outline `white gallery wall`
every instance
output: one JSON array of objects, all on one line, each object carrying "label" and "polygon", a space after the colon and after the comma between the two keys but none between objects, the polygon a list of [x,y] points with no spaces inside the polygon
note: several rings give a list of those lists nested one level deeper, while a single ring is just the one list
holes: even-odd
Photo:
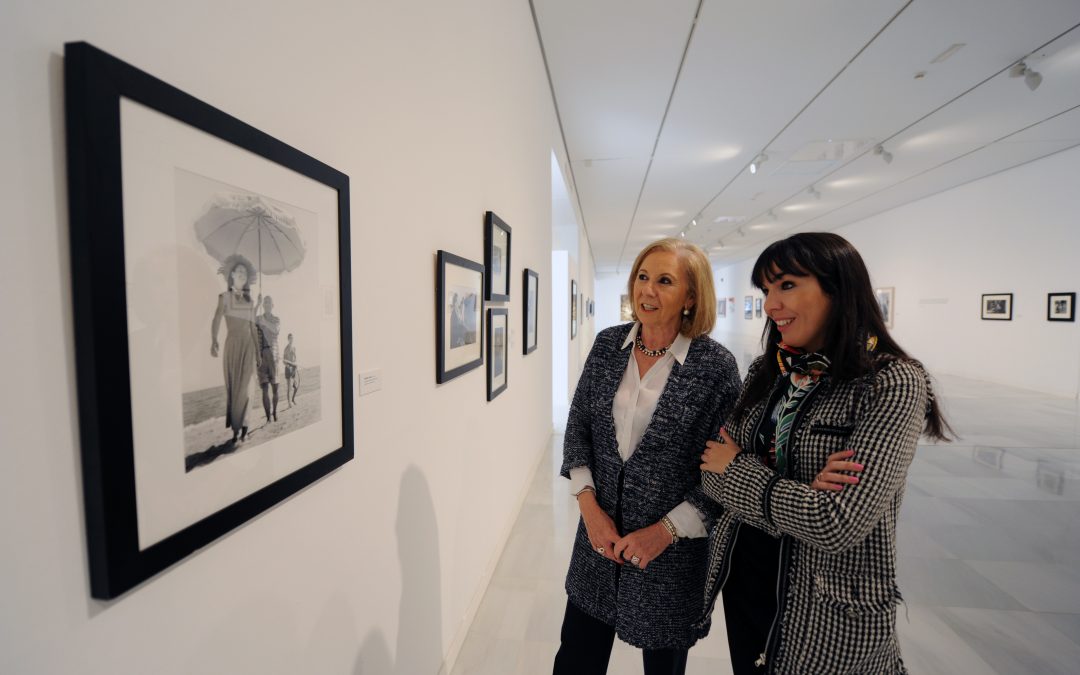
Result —
[{"label": "white gallery wall", "polygon": [[[543,290],[551,274],[551,148],[562,147],[528,2],[485,0],[397,2],[318,0],[302,3],[5,0],[1,7],[0,193],[6,208],[0,257],[0,335],[6,386],[0,387],[0,447],[3,451],[0,577],[0,673],[435,673],[453,661],[552,429],[550,298],[541,292],[539,350],[521,355],[522,268],[538,270]],[[90,600],[82,503],[69,260],[62,91],[63,42],[84,39],[351,176],[353,354],[356,371],[382,370],[382,390],[359,398],[354,377],[356,458],[339,470],[111,603]],[[492,209],[512,226],[509,389],[489,404],[483,366],[443,385],[435,385],[435,252],[440,249],[483,262],[483,213]]]},{"label": "white gallery wall", "polygon": [[[1077,225],[1080,197],[1076,185],[1080,170],[1080,148],[1074,148],[877,215],[836,231],[854,244],[866,260],[874,285],[895,288],[895,323],[892,332],[903,347],[937,373],[948,373],[1073,398],[1080,394],[1080,322],[1051,322],[1047,320],[1047,293],[1080,291],[1080,229]],[[716,270],[719,295],[736,296],[736,311],[719,320],[716,335],[722,340],[725,334],[761,336],[764,319],[743,319],[743,296],[761,297],[749,282],[754,259]],[[982,293],[1013,293],[1013,321],[990,321],[979,318]]]}]

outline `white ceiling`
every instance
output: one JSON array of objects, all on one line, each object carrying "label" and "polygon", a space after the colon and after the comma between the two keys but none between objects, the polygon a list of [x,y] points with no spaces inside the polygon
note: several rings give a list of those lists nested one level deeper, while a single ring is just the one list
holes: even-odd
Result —
[{"label": "white ceiling", "polygon": [[[798,230],[828,230],[1038,158],[1080,144],[1080,0],[584,0],[532,0],[571,166],[570,177],[594,253],[597,274],[625,272],[644,242],[684,232],[721,266],[757,253],[763,243]],[[1044,79],[1034,92],[1008,70],[1022,59]],[[749,174],[749,163],[761,153],[768,158],[756,175]],[[965,45],[943,61],[931,62],[953,44]],[[873,151],[878,143],[893,156],[891,164]]]}]

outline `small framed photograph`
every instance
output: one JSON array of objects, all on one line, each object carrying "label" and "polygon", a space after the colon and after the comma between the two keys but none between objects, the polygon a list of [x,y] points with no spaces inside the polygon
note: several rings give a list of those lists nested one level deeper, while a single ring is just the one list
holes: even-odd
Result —
[{"label": "small framed photograph", "polygon": [[507,370],[508,360],[508,312],[506,308],[489,308],[488,313],[487,359],[487,400],[490,401],[506,390],[508,382]]},{"label": "small framed photograph", "polygon": [[1061,293],[1052,293],[1048,294],[1048,313],[1047,317],[1049,321],[1063,321],[1070,322],[1075,321],[1075,310],[1076,292],[1063,292]]},{"label": "small framed photograph", "polygon": [[485,215],[485,262],[487,281],[485,292],[485,299],[489,301],[508,301],[510,297],[510,267],[511,245],[511,227],[493,212],[489,211]]},{"label": "small framed photograph", "polygon": [[348,176],[291,146],[85,42],[65,44],[64,78],[75,345],[90,591],[94,598],[113,599],[323,478],[353,458],[353,397]]},{"label": "small framed photograph", "polygon": [[762,318],[763,314],[763,302],[762,298],[755,298],[755,318]]},{"label": "small framed photograph", "polygon": [[483,361],[483,345],[482,340],[484,268],[481,264],[441,250],[437,254],[436,292],[437,302],[437,383],[445,383],[479,366]]},{"label": "small framed photograph", "polygon": [[881,287],[874,290],[875,296],[879,306],[886,328],[892,329],[894,325],[893,319],[894,313],[894,309],[895,291],[894,287]]},{"label": "small framed photograph", "polygon": [[526,268],[523,274],[523,354],[527,355],[536,350],[538,342],[538,298],[539,276],[537,272]]},{"label": "small framed photograph", "polygon": [[726,298],[719,298],[717,305],[717,316],[721,318],[726,318],[727,306]]},{"label": "small framed photograph", "polygon": [[748,296],[744,296],[744,318],[748,320],[753,318],[754,309],[752,296],[746,295]]},{"label": "small framed photograph", "polygon": [[571,280],[571,292],[570,305],[571,315],[570,320],[571,340],[575,339],[578,331],[579,303],[579,297],[577,284],[575,280]]},{"label": "small framed photograph", "polygon": [[626,294],[621,294],[620,299],[620,321],[627,322],[633,321],[633,316],[630,296]]},{"label": "small framed photograph", "polygon": [[1012,320],[1013,293],[1004,293],[1002,294],[982,294],[981,317],[984,320],[999,320],[1008,321]]}]

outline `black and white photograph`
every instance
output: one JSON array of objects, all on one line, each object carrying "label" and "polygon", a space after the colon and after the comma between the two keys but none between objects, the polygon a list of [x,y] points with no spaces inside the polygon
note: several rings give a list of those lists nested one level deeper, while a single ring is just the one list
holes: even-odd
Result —
[{"label": "black and white photograph", "polygon": [[[175,175],[177,241],[188,251],[203,251],[201,267],[194,256],[180,272],[179,295],[180,310],[182,397],[185,468],[188,472],[234,452],[248,452],[268,441],[321,420],[321,350],[317,223],[315,213],[177,168]],[[209,346],[204,343],[207,327],[211,337]]]},{"label": "black and white photograph", "polygon": [[65,93],[74,322],[80,417],[80,433],[91,596],[112,599],[329,474],[353,457],[349,189],[349,176],[84,42],[65,45]]},{"label": "black and white photograph", "polygon": [[755,298],[755,318],[762,318],[763,314],[763,303],[762,298]]},{"label": "black and white photograph", "polygon": [[717,316],[720,318],[726,318],[727,312],[727,305],[726,298],[720,298],[717,302]]},{"label": "black and white photograph", "polygon": [[885,326],[891,330],[894,326],[894,309],[895,291],[894,287],[881,287],[873,289],[884,320]]},{"label": "black and white photograph", "polygon": [[748,295],[744,297],[744,318],[749,320],[753,318],[753,297]]},{"label": "black and white photograph", "polygon": [[539,283],[539,276],[537,272],[526,268],[523,273],[523,293],[524,297],[523,308],[523,354],[527,355],[536,350],[538,343],[538,317],[539,307],[538,303]]},{"label": "black and white photograph", "polygon": [[485,243],[485,263],[487,279],[484,298],[489,301],[508,301],[510,297],[511,228],[508,224],[489,210],[485,215],[484,223]]},{"label": "black and white photograph", "polygon": [[437,299],[437,362],[436,383],[445,383],[479,366],[483,361],[482,329],[484,268],[481,264],[445,251],[440,250],[437,255],[436,295]]},{"label": "black and white photograph", "polygon": [[1075,310],[1076,292],[1064,292],[1060,293],[1048,293],[1048,312],[1047,319],[1050,321],[1058,321],[1071,322],[1075,321]]},{"label": "black and white photograph", "polygon": [[983,294],[981,305],[981,318],[984,320],[997,320],[1012,321],[1012,313],[1013,293],[1003,293],[1001,294]]},{"label": "black and white photograph", "polygon": [[487,400],[490,401],[506,390],[508,383],[508,312],[506,308],[490,308],[488,312],[487,369]]},{"label": "black and white photograph", "polygon": [[579,297],[577,284],[575,280],[571,280],[571,286],[570,309],[571,313],[570,320],[570,335],[571,339],[575,339],[578,332],[579,308]]},{"label": "black and white photograph", "polygon": [[630,298],[629,294],[620,294],[620,321],[625,322],[633,321],[633,316]]}]

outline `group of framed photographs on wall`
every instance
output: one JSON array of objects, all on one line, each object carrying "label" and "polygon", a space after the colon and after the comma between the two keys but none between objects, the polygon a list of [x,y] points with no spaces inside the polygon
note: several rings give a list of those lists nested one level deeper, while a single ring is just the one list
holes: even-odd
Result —
[{"label": "group of framed photographs on wall", "polygon": [[[981,320],[1011,321],[1013,317],[1013,293],[998,293],[996,294],[982,294],[981,299]],[[1047,320],[1058,322],[1073,322],[1076,318],[1076,292],[1047,293]]]},{"label": "group of framed photographs on wall", "polygon": [[[508,388],[509,312],[507,307],[484,307],[485,303],[510,301],[511,226],[489,210],[484,216],[484,265],[440,249],[437,253],[436,292],[437,334],[436,359],[436,383],[443,384],[487,362],[487,401],[492,400]],[[539,274],[526,268],[522,276],[523,312],[523,354],[527,355],[536,350],[538,342],[538,312]]]},{"label": "group of framed photographs on wall", "polygon": [[65,44],[64,80],[77,389],[91,596],[112,599],[322,478],[353,458],[349,176],[85,42]]}]

